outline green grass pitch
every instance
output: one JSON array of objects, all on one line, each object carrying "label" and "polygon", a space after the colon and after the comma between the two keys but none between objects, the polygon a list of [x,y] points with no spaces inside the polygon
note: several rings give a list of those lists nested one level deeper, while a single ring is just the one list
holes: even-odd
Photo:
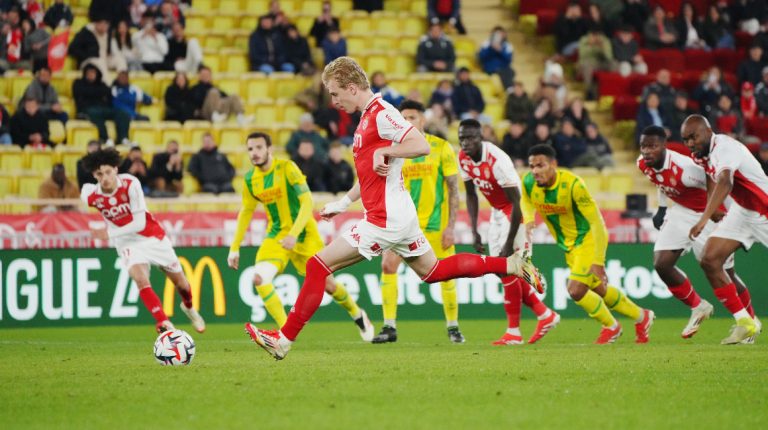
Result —
[{"label": "green grass pitch", "polygon": [[[352,323],[311,323],[286,359],[278,363],[250,342],[239,325],[211,325],[205,335],[194,334],[198,354],[189,368],[167,368],[156,364],[152,355],[153,334],[151,326],[0,330],[0,425],[3,429],[64,428],[89,429],[151,428],[214,429],[242,428],[275,429],[528,429],[706,429],[763,428],[768,421],[768,347],[758,339],[757,345],[721,346],[718,341],[727,335],[732,319],[707,320],[699,334],[688,342],[678,337],[685,320],[658,319],[648,345],[634,345],[633,326],[624,320],[625,334],[616,345],[592,346],[599,327],[590,320],[565,320],[539,344],[496,348],[489,343],[503,331],[503,321],[464,321],[461,326],[469,342],[464,345],[449,345],[442,321],[401,322],[397,344],[371,345],[360,342]],[[534,321],[523,321],[523,333],[530,334]]]}]

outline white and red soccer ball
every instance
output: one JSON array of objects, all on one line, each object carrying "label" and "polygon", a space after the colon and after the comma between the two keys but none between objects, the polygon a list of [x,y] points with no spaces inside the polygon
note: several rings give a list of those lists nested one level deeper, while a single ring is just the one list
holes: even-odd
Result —
[{"label": "white and red soccer ball", "polygon": [[182,366],[190,364],[195,354],[196,346],[191,336],[183,330],[176,329],[166,331],[160,334],[156,340],[154,346],[154,355],[157,362],[162,365],[167,366]]}]

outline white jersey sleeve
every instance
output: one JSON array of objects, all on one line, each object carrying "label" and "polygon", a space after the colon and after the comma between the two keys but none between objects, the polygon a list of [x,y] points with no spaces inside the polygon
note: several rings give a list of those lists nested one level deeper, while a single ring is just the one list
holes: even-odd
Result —
[{"label": "white jersey sleeve", "polygon": [[672,157],[672,161],[682,169],[681,179],[684,186],[691,188],[707,189],[707,176],[705,170],[694,162],[691,158],[675,152]]},{"label": "white jersey sleeve", "polygon": [[389,107],[380,111],[376,116],[377,129],[380,138],[393,141],[395,143],[401,143],[405,136],[413,127],[409,122],[404,119],[400,113],[396,109]]},{"label": "white jersey sleeve", "polygon": [[740,146],[744,145],[727,136],[718,134],[714,137],[719,141],[710,155],[710,161],[715,169],[715,178],[719,177],[720,173],[725,170],[730,170],[732,181],[736,171],[740,169],[744,160],[744,151],[738,150],[740,147],[735,147],[734,143]]},{"label": "white jersey sleeve", "polygon": [[88,205],[88,200],[91,194],[92,194],[96,191],[97,187],[95,184],[87,183],[82,186],[80,197],[83,202],[87,205]]},{"label": "white jersey sleeve", "polygon": [[126,175],[125,177],[131,180],[131,183],[128,190],[129,201],[131,208],[131,212],[135,215],[141,212],[145,212],[147,209],[146,203],[143,191],[141,187],[140,181],[135,177]]},{"label": "white jersey sleeve", "polygon": [[505,152],[495,145],[493,143],[485,142],[489,152],[496,160],[493,166],[492,172],[498,184],[503,188],[512,187],[520,187],[520,178],[511,159]]},{"label": "white jersey sleeve", "polygon": [[468,172],[466,171],[463,163],[459,163],[459,170],[462,181],[469,181],[472,179]]}]

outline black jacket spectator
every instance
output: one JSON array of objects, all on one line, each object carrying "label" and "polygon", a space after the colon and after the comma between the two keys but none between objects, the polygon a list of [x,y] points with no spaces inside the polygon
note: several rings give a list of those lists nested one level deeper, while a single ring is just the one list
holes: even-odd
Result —
[{"label": "black jacket spectator", "polygon": [[583,136],[586,131],[587,124],[592,123],[591,118],[589,113],[585,107],[583,101],[579,99],[576,99],[563,111],[562,120],[569,120]]},{"label": "black jacket spectator", "polygon": [[72,92],[77,112],[82,113],[87,109],[93,107],[105,107],[112,108],[111,97],[111,93],[110,89],[102,80],[101,72],[95,66],[87,65],[84,70],[84,76],[88,69],[96,69],[96,81],[90,82],[83,77],[78,79],[73,82]]},{"label": "black jacket spectator", "polygon": [[[100,56],[98,40],[92,31],[86,26],[81,29],[74,37],[70,43],[68,49],[68,55],[72,57],[77,61],[78,67],[80,67],[84,61],[90,58],[96,58]],[[107,43],[107,55],[111,55],[111,43]]]},{"label": "black jacket spectator", "polygon": [[331,28],[340,28],[340,22],[338,18],[332,16],[330,12],[331,2],[329,1],[323,5],[323,13],[317,18],[316,18],[310,31],[309,35],[315,38],[315,46],[319,47]]},{"label": "black jacket spectator", "polygon": [[520,83],[516,83],[513,88],[512,92],[507,97],[505,109],[505,117],[511,122],[528,122],[531,118],[534,107],[533,103],[526,92],[525,92]]},{"label": "black jacket spectator", "polygon": [[528,132],[526,132],[526,127],[524,123],[514,123],[510,125],[510,129],[503,137],[501,147],[510,157],[514,161],[516,165],[528,165],[528,151],[532,142]]},{"label": "black jacket spectator", "polygon": [[717,48],[721,47],[720,45],[724,38],[730,34],[728,24],[718,12],[715,20],[712,15],[714,14],[713,7],[716,11],[717,6],[711,6],[703,25],[702,30],[702,37],[710,48]]},{"label": "black jacket spectator", "polygon": [[442,34],[442,30],[439,25],[434,25],[430,27],[430,33],[422,37],[417,50],[416,62],[419,71],[449,72],[454,71],[456,56],[453,44],[447,37]]},{"label": "black jacket spectator", "polygon": [[41,137],[39,143],[50,145],[48,119],[37,107],[37,102],[33,100],[34,107],[30,113],[27,108],[31,102],[25,102],[25,108],[20,109],[11,117],[10,126],[10,132],[13,142],[23,147],[31,143],[31,136],[38,133]]},{"label": "black jacket spectator", "polygon": [[571,167],[579,165],[579,159],[586,153],[587,149],[585,139],[574,133],[574,129],[567,120],[562,123],[562,130],[555,135],[553,145],[557,153],[557,160],[559,165],[563,167]]},{"label": "black jacket spectator", "polygon": [[63,22],[67,24],[64,26],[70,26],[73,21],[73,14],[70,6],[61,1],[58,1],[45,12],[43,23],[52,29],[57,29]]},{"label": "black jacket spectator", "polygon": [[179,169],[168,169],[170,159],[172,155],[170,152],[164,151],[166,152],[161,152],[154,155],[150,166],[149,175],[152,180],[162,178],[168,185],[176,181],[182,181],[183,177],[183,161],[180,162]]},{"label": "black jacket spectator", "polygon": [[344,193],[351,189],[354,184],[355,177],[353,169],[347,161],[342,159],[335,163],[332,159],[329,159],[325,167],[325,171],[324,180],[327,192],[334,193]]},{"label": "black jacket spectator", "polygon": [[581,37],[587,33],[587,21],[581,16],[581,12],[575,10],[581,6],[569,6],[565,13],[558,18],[555,24],[555,40],[557,52],[562,54],[565,47],[579,41]]},{"label": "black jacket spectator", "polygon": [[[451,99],[454,112],[460,119],[463,114],[473,111],[480,113],[484,111],[485,103],[480,89],[467,78],[465,81],[457,80]],[[465,72],[468,76],[468,72],[462,69],[459,72],[460,77]]]},{"label": "black jacket spectator", "polygon": [[716,104],[720,94],[726,94],[731,96],[735,93],[732,87],[720,76],[719,72],[711,72],[705,76],[703,81],[698,84],[693,93],[692,98],[698,102],[702,112],[708,115]]},{"label": "black jacket spectator", "polygon": [[762,79],[762,71],[766,64],[762,59],[762,49],[759,45],[754,45],[750,48],[748,57],[740,63],[737,73],[739,84],[743,84],[745,82],[749,82],[756,86]]},{"label": "black jacket spectator", "polygon": [[235,175],[235,170],[229,161],[223,154],[219,153],[217,148],[214,145],[212,149],[202,149],[191,158],[188,170],[192,176],[196,178],[199,182],[203,192],[211,192],[217,194],[223,192],[232,192],[233,188],[231,182]]},{"label": "black jacket spectator", "polygon": [[164,98],[166,107],[165,112],[165,119],[169,121],[175,121],[184,122],[194,118],[194,114],[195,110],[202,106],[202,102],[199,107],[196,105],[193,97],[192,90],[189,86],[186,75],[182,74],[177,74],[175,80],[166,90]]},{"label": "black jacket spectator", "polygon": [[303,158],[298,155],[292,158],[292,159],[306,177],[309,190],[315,192],[322,192],[326,191],[326,186],[324,181],[325,173],[325,168],[322,162],[318,161],[315,157]]},{"label": "black jacket spectator", "polygon": [[611,42],[614,60],[618,62],[627,62],[631,64],[634,63],[634,57],[639,54],[639,45],[636,39],[632,38],[629,42],[625,43],[622,41],[618,34],[611,39]]},{"label": "black jacket spectator", "polygon": [[301,36],[294,25],[289,25],[287,29],[287,35],[284,40],[284,46],[286,61],[292,64],[296,72],[303,72],[310,75],[314,72],[314,68],[309,45],[307,39]]},{"label": "black jacket spectator", "polygon": [[6,134],[10,134],[10,116],[8,112],[4,106],[0,103],[0,137]]},{"label": "black jacket spectator", "polygon": [[646,0],[623,0],[624,6],[621,14],[622,22],[633,27],[635,32],[642,32],[644,26],[648,18],[649,12]]},{"label": "black jacket spectator", "polygon": [[275,70],[280,70],[281,65],[285,62],[285,53],[283,37],[280,31],[273,29],[271,18],[265,16],[260,18],[259,27],[249,36],[249,58],[251,71],[259,71],[264,64],[270,66]]},{"label": "black jacket spectator", "polygon": [[768,116],[768,70],[763,75],[763,79],[755,88],[755,97],[757,104],[759,112],[764,116]]},{"label": "black jacket spectator", "polygon": [[671,75],[666,69],[662,69],[657,74],[657,80],[645,86],[642,91],[641,100],[645,100],[651,92],[658,95],[662,109],[669,111],[673,107],[677,91],[674,87],[671,86]]}]

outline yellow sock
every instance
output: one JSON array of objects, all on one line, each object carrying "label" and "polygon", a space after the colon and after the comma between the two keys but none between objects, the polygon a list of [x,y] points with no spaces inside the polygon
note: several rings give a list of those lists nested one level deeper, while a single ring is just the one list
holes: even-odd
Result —
[{"label": "yellow sock", "polygon": [[287,319],[286,313],[282,303],[272,284],[258,285],[256,289],[263,302],[268,313],[278,325],[280,328],[284,325]]},{"label": "yellow sock", "polygon": [[446,321],[448,326],[458,326],[458,304],[457,299],[456,284],[455,280],[449,280],[441,283],[443,306]]},{"label": "yellow sock", "polygon": [[382,307],[384,320],[393,322],[396,321],[398,301],[398,277],[397,273],[391,274],[382,273],[381,278]]},{"label": "yellow sock", "polygon": [[357,304],[353,298],[349,295],[345,287],[340,283],[336,281],[336,289],[332,296],[336,302],[348,312],[351,317],[355,318],[360,316],[360,310]]},{"label": "yellow sock", "polygon": [[634,320],[634,321],[638,321],[642,313],[642,309],[633,302],[617,288],[611,286],[607,286],[607,291],[603,299],[606,304],[613,310]]},{"label": "yellow sock", "polygon": [[610,312],[608,308],[604,303],[602,298],[598,294],[591,290],[589,290],[581,300],[575,302],[584,309],[588,313],[590,317],[598,321],[605,327],[611,327],[615,325],[616,321]]}]

